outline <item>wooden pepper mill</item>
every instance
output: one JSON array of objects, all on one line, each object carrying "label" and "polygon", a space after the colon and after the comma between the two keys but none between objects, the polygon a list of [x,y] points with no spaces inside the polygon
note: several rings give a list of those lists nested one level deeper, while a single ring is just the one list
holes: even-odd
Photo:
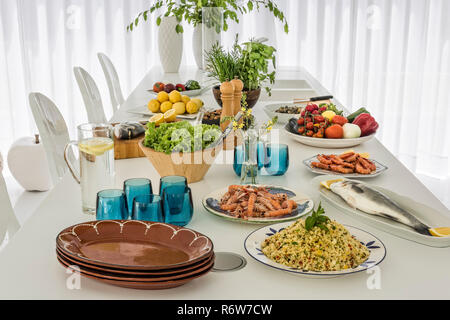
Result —
[{"label": "wooden pepper mill", "polygon": [[236,76],[231,82],[234,86],[233,105],[233,114],[236,115],[241,109],[241,102],[243,93],[242,92],[244,87],[244,83]]},{"label": "wooden pepper mill", "polygon": [[[235,89],[232,82],[227,81],[222,83],[220,87],[222,104],[221,122],[220,126],[222,131],[226,129],[230,123],[230,120],[223,122],[224,117],[234,117],[234,111],[233,102]],[[224,151],[229,149],[234,148],[234,135],[230,134],[224,141]]]}]

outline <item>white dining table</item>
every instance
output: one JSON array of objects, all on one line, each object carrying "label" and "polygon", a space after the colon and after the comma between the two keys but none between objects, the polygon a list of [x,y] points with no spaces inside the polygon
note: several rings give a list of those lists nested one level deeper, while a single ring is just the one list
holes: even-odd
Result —
[{"label": "white dining table", "polygon": [[[400,238],[363,223],[342,213],[326,202],[322,202],[327,215],[341,223],[357,227],[375,235],[386,245],[387,256],[376,271],[364,272],[328,279],[315,279],[297,276],[268,267],[256,261],[247,254],[244,248],[244,239],[259,226],[229,221],[210,214],[202,207],[201,200],[207,193],[240,182],[232,168],[232,151],[226,151],[217,163],[213,165],[202,181],[190,185],[193,192],[195,213],[192,220],[187,227],[198,231],[212,238],[216,252],[230,252],[242,255],[247,261],[246,268],[232,272],[212,272],[183,286],[171,289],[151,291],[127,289],[113,286],[82,277],[79,289],[66,286],[70,275],[57,261],[55,250],[55,238],[60,231],[74,224],[95,220],[94,216],[82,214],[80,188],[70,174],[66,174],[34,213],[15,235],[0,253],[0,299],[211,299],[215,300],[242,299],[270,300],[285,299],[450,299],[450,248],[433,248]],[[410,197],[448,215],[448,210],[406,167],[377,140],[373,139],[353,149],[359,152],[368,152],[380,162],[388,166],[389,170],[379,176],[366,181]],[[259,183],[285,186],[311,196],[317,204],[320,200],[318,192],[309,183],[316,175],[307,170],[301,161],[319,153],[332,153],[334,150],[318,149],[302,145],[290,139],[279,126],[280,141],[289,145],[290,165],[288,172],[283,176],[275,177],[262,175]],[[152,68],[112,118],[112,122],[141,118],[126,111],[146,104],[152,96],[148,91],[156,81],[184,82],[189,79],[206,79],[205,73],[193,68],[184,68],[175,74],[163,74],[160,68]],[[160,177],[147,158],[138,158],[115,161],[117,187],[121,188],[124,179],[136,177],[148,177],[157,187]],[[330,93],[305,70],[284,68],[278,71],[277,82],[284,84],[301,81],[310,85],[309,89],[299,90],[289,89],[284,93],[299,96],[304,92],[305,97],[313,92],[320,96]],[[262,110],[265,104],[275,102],[268,97],[263,97],[254,108],[254,113],[258,120],[264,121],[268,119]],[[216,106],[211,91],[207,90],[201,97],[207,107]],[[279,99],[281,90],[273,96]]]}]

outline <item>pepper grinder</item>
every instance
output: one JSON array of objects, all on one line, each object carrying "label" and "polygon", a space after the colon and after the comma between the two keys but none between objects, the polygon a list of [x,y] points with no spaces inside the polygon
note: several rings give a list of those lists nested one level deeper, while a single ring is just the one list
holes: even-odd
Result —
[{"label": "pepper grinder", "polygon": [[[234,117],[233,102],[235,89],[232,82],[227,81],[222,83],[220,87],[222,104],[221,122],[220,126],[223,132],[227,128],[230,123],[229,119],[228,121],[222,122],[225,117]],[[230,134],[224,141],[224,151],[234,147],[234,135]]]},{"label": "pepper grinder", "polygon": [[242,93],[244,86],[243,82],[236,76],[234,80],[231,81],[231,84],[232,82],[234,86],[233,105],[233,114],[236,115],[240,110],[241,112],[241,107]]}]

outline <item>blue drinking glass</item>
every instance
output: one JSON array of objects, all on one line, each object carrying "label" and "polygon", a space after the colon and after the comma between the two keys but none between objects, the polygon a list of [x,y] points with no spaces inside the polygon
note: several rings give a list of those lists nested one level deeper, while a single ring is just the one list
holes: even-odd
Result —
[{"label": "blue drinking glass", "polygon": [[136,178],[134,179],[129,179],[124,182],[123,188],[126,196],[129,216],[131,217],[133,209],[133,202],[135,196],[142,195],[148,195],[153,193],[152,188],[152,184],[150,180],[145,178]]},{"label": "blue drinking glass", "polygon": [[165,188],[170,186],[173,187],[177,187],[180,192],[184,191],[184,188],[188,186],[187,180],[186,177],[182,176],[165,176],[167,177],[163,177],[160,179],[160,183],[159,194],[162,196]]},{"label": "blue drinking glass", "polygon": [[125,194],[122,190],[118,189],[109,189],[98,192],[97,196],[96,215],[97,220],[126,220],[128,217],[128,213]]},{"label": "blue drinking glass", "polygon": [[274,176],[280,176],[285,174],[289,167],[289,149],[287,145],[283,144],[268,144],[266,148],[266,157],[267,157],[266,161],[265,168],[268,174]]},{"label": "blue drinking glass", "polygon": [[[244,157],[242,144],[234,148],[234,154],[233,169],[237,176],[241,176],[242,165],[244,161]],[[265,158],[265,154],[264,143],[262,142],[258,142],[257,147],[257,156],[258,168],[259,170],[263,168],[266,159]]]},{"label": "blue drinking glass", "polygon": [[163,214],[161,197],[158,195],[149,194],[145,195],[139,195],[134,197],[132,208],[132,214],[131,216],[132,220],[146,221],[157,222],[164,222],[164,218]]},{"label": "blue drinking glass", "polygon": [[185,226],[191,221],[193,214],[193,208],[192,193],[190,187],[185,187],[181,190],[179,186],[169,186],[164,189],[162,198],[163,204],[163,208],[165,223],[171,224],[179,226]]}]

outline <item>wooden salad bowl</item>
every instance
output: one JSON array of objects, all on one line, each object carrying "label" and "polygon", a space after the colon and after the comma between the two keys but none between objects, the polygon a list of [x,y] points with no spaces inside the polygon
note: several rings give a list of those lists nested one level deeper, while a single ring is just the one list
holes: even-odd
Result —
[{"label": "wooden salad bowl", "polygon": [[161,177],[174,175],[187,177],[187,183],[194,183],[202,180],[206,174],[222,148],[223,148],[221,143],[217,147],[191,153],[176,153],[168,154],[156,151],[143,145],[144,138],[139,141],[139,146],[145,155],[150,161]]}]

